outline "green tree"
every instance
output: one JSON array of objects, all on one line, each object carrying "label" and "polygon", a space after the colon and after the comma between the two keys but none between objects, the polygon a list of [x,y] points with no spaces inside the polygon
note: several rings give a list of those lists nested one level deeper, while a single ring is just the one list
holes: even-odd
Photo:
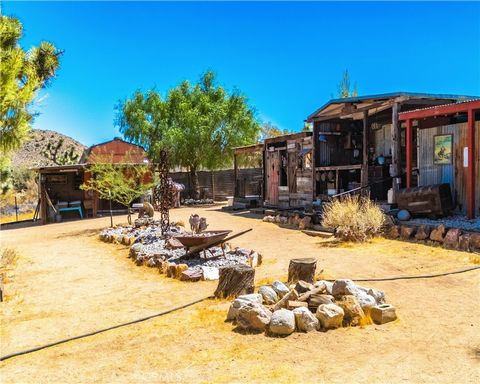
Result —
[{"label": "green tree", "polygon": [[154,89],[144,94],[137,90],[132,98],[119,104],[117,112],[117,125],[126,138],[147,149],[150,159],[157,163],[161,147],[168,149],[172,166],[180,166],[188,169],[190,173],[193,198],[199,198],[198,171],[202,168],[217,169],[223,166],[231,165],[233,156],[232,148],[256,142],[260,128],[255,116],[255,112],[248,104],[245,96],[238,91],[228,92],[221,86],[216,84],[214,72],[208,71],[201,76],[198,83],[194,84],[184,81],[168,92],[167,98],[163,99]]},{"label": "green tree", "polygon": [[40,89],[47,86],[54,77],[59,66],[59,57],[63,52],[58,50],[54,45],[48,42],[41,42],[39,46],[26,51],[18,43],[23,33],[22,25],[18,19],[11,17],[0,15],[0,168],[2,191],[10,184],[7,180],[9,172],[11,151],[19,148],[27,137],[31,129],[31,123],[35,115],[31,108],[34,100]]},{"label": "green tree", "polygon": [[107,157],[103,159],[96,158],[97,162],[89,166],[92,176],[79,187],[83,190],[91,190],[96,191],[101,199],[103,199],[115,201],[127,207],[137,198],[144,195],[153,187],[154,183],[146,181],[152,176],[148,165],[134,164],[128,162],[121,164],[117,164],[113,163],[112,159]]},{"label": "green tree", "polygon": [[280,136],[285,135],[291,133],[290,131],[286,129],[282,130],[277,127],[270,122],[266,122],[262,124],[260,131],[260,141],[262,141],[266,139]]},{"label": "green tree", "polygon": [[338,86],[338,98],[342,98],[355,97],[359,94],[357,92],[357,88],[356,84],[355,84],[352,91],[349,89],[351,89],[351,85],[350,78],[348,70],[345,70],[343,74],[342,79],[339,85]]},{"label": "green tree", "polygon": [[33,101],[40,89],[47,86],[55,75],[59,65],[59,58],[62,53],[52,43],[42,41],[38,47],[34,47],[26,52],[18,43],[23,33],[22,25],[18,19],[6,16],[0,16],[0,59],[1,63],[0,70],[0,149],[5,152],[19,148],[27,136],[31,128],[31,124],[34,114],[30,109]]}]

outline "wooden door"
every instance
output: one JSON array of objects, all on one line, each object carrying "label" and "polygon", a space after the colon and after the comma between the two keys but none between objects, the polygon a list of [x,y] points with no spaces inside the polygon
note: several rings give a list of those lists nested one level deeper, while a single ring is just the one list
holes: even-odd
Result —
[{"label": "wooden door", "polygon": [[267,199],[270,205],[278,205],[278,196],[279,178],[280,162],[279,151],[274,151],[272,152],[267,152]]}]

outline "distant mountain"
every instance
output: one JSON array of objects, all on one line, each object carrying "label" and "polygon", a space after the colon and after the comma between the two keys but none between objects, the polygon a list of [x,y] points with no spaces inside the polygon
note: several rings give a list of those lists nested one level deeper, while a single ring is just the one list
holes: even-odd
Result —
[{"label": "distant mountain", "polygon": [[86,146],[68,136],[62,134],[51,130],[32,130],[31,134],[31,138],[26,141],[22,148],[13,153],[12,160],[13,167],[32,167],[71,164],[78,163]]}]

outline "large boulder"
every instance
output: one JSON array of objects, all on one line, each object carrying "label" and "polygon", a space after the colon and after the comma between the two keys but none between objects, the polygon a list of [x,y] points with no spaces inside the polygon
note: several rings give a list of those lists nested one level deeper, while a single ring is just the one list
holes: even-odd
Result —
[{"label": "large boulder", "polygon": [[364,312],[377,305],[377,303],[374,297],[363,291],[359,290],[357,290],[357,291],[354,296],[355,296]]},{"label": "large boulder", "polygon": [[285,309],[280,309],[277,311],[275,311],[271,317],[269,329],[270,332],[275,335],[289,335],[294,332],[295,328],[295,316],[293,312],[289,310]]},{"label": "large boulder", "polygon": [[400,228],[400,237],[403,239],[408,239],[412,237],[415,231],[415,228],[410,226],[402,225]]},{"label": "large boulder", "polygon": [[279,298],[281,298],[286,295],[289,291],[289,288],[283,283],[277,280],[272,283],[272,288],[277,294]]},{"label": "large boulder", "polygon": [[441,242],[443,242],[446,229],[444,225],[442,224],[441,224],[430,232],[430,239],[434,241]]},{"label": "large boulder", "polygon": [[346,279],[337,279],[333,284],[332,290],[332,294],[334,297],[338,297],[346,295],[353,295],[358,290],[352,280]]},{"label": "large boulder", "polygon": [[262,304],[263,299],[261,295],[259,294],[249,294],[245,295],[242,295],[238,297],[234,300],[230,306],[227,316],[227,321],[235,321],[237,317],[238,313],[240,309],[241,308],[247,304],[250,303],[254,302],[255,303]]},{"label": "large boulder", "polygon": [[469,241],[470,249],[480,250],[480,233],[477,233],[471,232]]},{"label": "large boulder", "polygon": [[263,299],[263,302],[268,305],[274,304],[279,300],[278,296],[276,292],[272,287],[268,286],[261,286],[258,292],[262,295]]},{"label": "large boulder", "polygon": [[357,298],[353,295],[345,295],[340,299],[336,301],[336,304],[341,307],[344,311],[344,321],[348,324],[354,326],[360,325],[361,321],[366,317],[364,312]]},{"label": "large boulder", "polygon": [[238,327],[245,330],[258,331],[264,331],[270,322],[272,314],[267,308],[260,304],[256,302],[249,302],[240,307],[237,314],[236,319]]},{"label": "large boulder", "polygon": [[449,229],[444,238],[444,247],[452,249],[458,249],[459,245],[459,238],[461,234],[461,233],[460,229],[454,228],[450,229]]},{"label": "large boulder", "polygon": [[318,307],[316,312],[316,316],[319,321],[322,328],[325,329],[333,329],[341,327],[343,322],[344,314],[344,310],[340,307],[335,304],[323,304]]},{"label": "large boulder", "polygon": [[382,291],[373,288],[369,288],[371,289],[368,289],[367,293],[374,298],[378,305],[379,304],[384,304],[385,302],[385,293]]},{"label": "large boulder", "polygon": [[418,227],[415,235],[415,239],[420,240],[425,240],[429,238],[430,234],[430,227],[429,227],[425,225],[422,225]]},{"label": "large boulder", "polygon": [[315,316],[308,308],[304,307],[299,307],[292,310],[295,317],[296,326],[299,331],[306,332],[310,332],[319,329],[319,320]]}]

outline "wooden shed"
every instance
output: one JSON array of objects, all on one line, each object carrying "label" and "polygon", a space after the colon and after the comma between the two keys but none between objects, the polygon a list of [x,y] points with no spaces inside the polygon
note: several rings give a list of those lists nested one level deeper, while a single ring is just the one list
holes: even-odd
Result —
[{"label": "wooden shed", "polygon": [[401,128],[399,112],[452,103],[471,99],[467,96],[426,94],[398,92],[393,93],[331,100],[308,117],[306,121],[313,122],[314,172],[313,198],[324,198],[357,189],[361,191],[369,191],[372,198],[386,203],[388,190],[392,187],[393,195],[393,202],[395,202],[395,192],[406,185],[406,156],[405,133]]},{"label": "wooden shed", "polygon": [[[108,202],[101,199],[95,191],[85,191],[79,188],[85,182],[93,176],[88,166],[94,163],[108,161],[119,165],[123,163],[147,165],[148,160],[145,150],[141,147],[118,138],[112,140],[89,147],[82,156],[80,164],[70,165],[42,167],[36,169],[39,175],[39,193],[40,199],[39,212],[43,224],[54,221],[54,213],[60,213],[65,217],[77,217],[82,218],[88,215],[96,217],[98,213],[108,209]],[[124,210],[127,208],[118,204],[113,204],[113,209]]]},{"label": "wooden shed", "polygon": [[[444,183],[448,183],[451,188],[454,204],[459,212],[466,214],[471,219],[480,214],[480,100],[469,101],[415,110],[400,114],[400,120],[405,123],[406,139],[406,187],[423,186]],[[419,176],[415,179],[411,173],[415,169]]]}]

